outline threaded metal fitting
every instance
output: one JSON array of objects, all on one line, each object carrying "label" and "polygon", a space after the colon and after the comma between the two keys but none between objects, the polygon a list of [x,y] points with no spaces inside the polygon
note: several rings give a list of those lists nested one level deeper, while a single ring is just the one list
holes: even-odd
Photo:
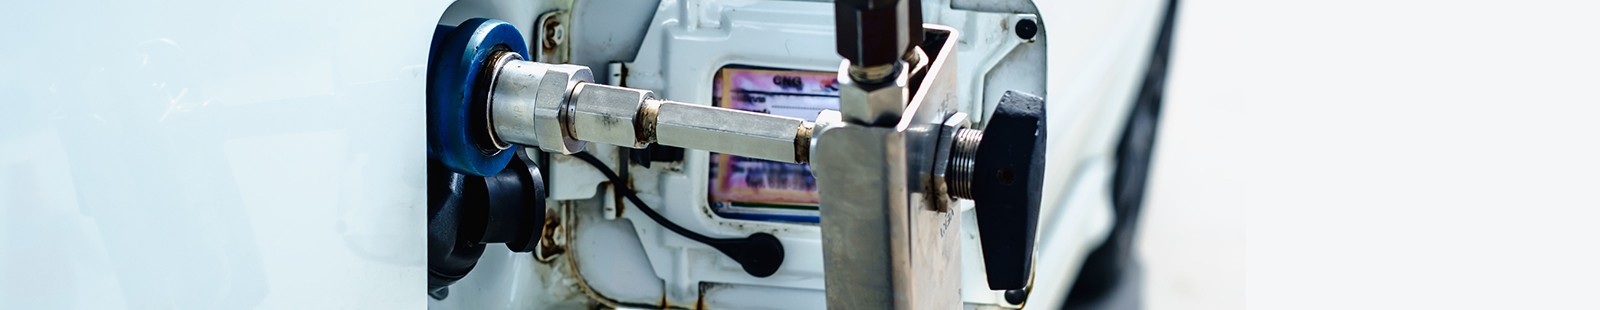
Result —
[{"label": "threaded metal fitting", "polygon": [[972,183],[975,178],[975,170],[978,147],[983,135],[981,130],[962,128],[956,133],[952,142],[949,168],[947,182],[948,182],[951,196],[964,199],[973,199]]}]

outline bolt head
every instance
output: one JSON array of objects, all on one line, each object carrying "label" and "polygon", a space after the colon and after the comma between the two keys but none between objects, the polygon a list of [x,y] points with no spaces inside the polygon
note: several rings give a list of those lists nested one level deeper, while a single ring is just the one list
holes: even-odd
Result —
[{"label": "bolt head", "polygon": [[1017,21],[1017,23],[1013,27],[1016,35],[1021,39],[1028,42],[1032,42],[1039,31],[1039,26],[1036,20],[1029,18],[1024,18]]},{"label": "bolt head", "polygon": [[877,84],[862,84],[854,81],[848,74],[849,61],[842,62],[840,73],[838,77],[840,93],[840,112],[845,121],[852,123],[879,126],[888,126],[898,123],[907,103],[910,98],[908,74],[905,66],[899,66],[893,80],[885,83]]}]

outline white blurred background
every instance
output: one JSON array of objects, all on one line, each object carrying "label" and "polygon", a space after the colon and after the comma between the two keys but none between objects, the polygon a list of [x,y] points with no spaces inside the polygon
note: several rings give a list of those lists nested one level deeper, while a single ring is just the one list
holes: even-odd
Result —
[{"label": "white blurred background", "polygon": [[1594,1],[1183,1],[1180,7],[1173,62],[1150,193],[1138,241],[1146,272],[1146,307],[1156,309],[1600,309],[1600,200],[1600,55],[1600,13]]}]

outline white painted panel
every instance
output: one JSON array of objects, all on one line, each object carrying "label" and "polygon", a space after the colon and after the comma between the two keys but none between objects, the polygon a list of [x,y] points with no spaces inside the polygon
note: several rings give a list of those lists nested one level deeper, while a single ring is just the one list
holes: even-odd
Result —
[{"label": "white painted panel", "polygon": [[290,1],[192,1],[20,2],[0,11],[0,26],[8,30],[0,52],[0,275],[0,308],[383,308],[425,307],[424,85],[427,46],[446,1]]}]

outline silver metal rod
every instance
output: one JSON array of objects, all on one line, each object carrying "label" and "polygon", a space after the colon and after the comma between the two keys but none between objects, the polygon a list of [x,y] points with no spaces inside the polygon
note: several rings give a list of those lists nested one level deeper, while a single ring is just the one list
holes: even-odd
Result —
[{"label": "silver metal rod", "polygon": [[667,145],[791,163],[807,162],[813,124],[802,119],[699,105],[662,101],[657,108],[654,129],[656,142]]},{"label": "silver metal rod", "polygon": [[815,124],[802,119],[701,105],[658,100],[652,91],[591,83],[588,68],[568,65],[553,65],[510,59],[501,61],[489,97],[491,134],[496,140],[527,145],[537,143],[543,150],[568,154],[583,150],[584,142],[597,142],[632,148],[643,148],[652,143],[792,163],[807,163]]},{"label": "silver metal rod", "polygon": [[609,144],[633,148],[642,148],[649,145],[653,137],[640,129],[645,127],[640,121],[650,121],[639,117],[641,110],[647,102],[655,97],[652,91],[589,83],[579,84],[572,92],[571,103],[573,113],[568,125],[574,137],[579,140]]}]

